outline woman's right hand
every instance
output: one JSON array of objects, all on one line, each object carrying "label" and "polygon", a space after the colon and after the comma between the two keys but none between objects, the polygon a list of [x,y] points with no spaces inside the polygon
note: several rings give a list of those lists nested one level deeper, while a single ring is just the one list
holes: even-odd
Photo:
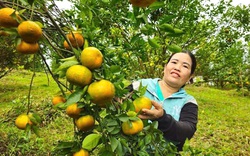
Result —
[{"label": "woman's right hand", "polygon": [[152,109],[142,109],[140,114],[137,116],[142,119],[147,119],[154,120],[159,118],[163,116],[164,115],[164,111],[162,105],[159,104],[155,101],[151,101],[153,106],[155,107]]}]

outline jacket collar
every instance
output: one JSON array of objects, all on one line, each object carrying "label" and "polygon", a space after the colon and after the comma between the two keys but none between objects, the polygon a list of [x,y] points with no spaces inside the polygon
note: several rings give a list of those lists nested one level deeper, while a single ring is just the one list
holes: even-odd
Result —
[{"label": "jacket collar", "polygon": [[[148,85],[147,87],[147,91],[154,95],[156,95],[156,86],[159,80],[162,80],[159,78],[156,78],[152,79],[151,83],[146,84]],[[182,98],[186,97],[187,94],[185,90],[183,89],[185,88],[180,88],[180,90],[172,94],[169,98]]]}]

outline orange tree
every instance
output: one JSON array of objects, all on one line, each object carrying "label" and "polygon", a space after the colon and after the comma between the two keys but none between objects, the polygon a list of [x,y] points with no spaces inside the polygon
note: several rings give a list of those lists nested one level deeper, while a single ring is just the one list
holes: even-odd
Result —
[{"label": "orange tree", "polygon": [[[144,120],[144,128],[133,135],[127,135],[122,132],[122,124],[128,122],[126,129],[133,128],[133,123],[139,120],[135,115],[129,115],[128,111],[135,111],[132,100],[142,96],[145,92],[145,88],[141,88],[133,93],[132,97],[127,98],[128,92],[125,87],[130,84],[131,80],[144,77],[152,77],[161,76],[161,72],[166,59],[171,53],[181,51],[184,49],[200,50],[197,57],[202,57],[204,53],[199,53],[202,49],[205,42],[212,38],[217,26],[212,17],[219,15],[224,6],[229,4],[221,4],[217,7],[219,11],[210,14],[209,6],[203,5],[202,1],[197,0],[193,0],[187,3],[182,3],[182,1],[169,1],[159,0],[154,2],[149,6],[139,7],[130,3],[133,1],[111,0],[95,0],[69,1],[73,4],[71,9],[63,11],[58,8],[53,0],[49,1],[40,1],[25,0],[16,2],[0,1],[1,7],[12,7],[19,12],[18,17],[14,14],[10,15],[20,23],[29,20],[36,22],[42,29],[42,36],[38,42],[40,48],[38,52],[29,56],[42,62],[53,78],[57,83],[63,97],[67,100],[55,105],[58,111],[67,111],[72,104],[77,104],[77,108],[71,109],[71,111],[77,110],[76,115],[70,116],[74,119],[75,131],[74,141],[70,142],[60,142],[54,152],[60,154],[71,154],[82,149],[87,150],[89,153],[99,155],[114,155],[115,152],[118,155],[163,155],[175,153],[175,149],[163,139],[161,133],[157,129],[157,122],[150,123]],[[1,30],[5,32],[10,32],[14,40],[14,45],[22,40],[22,36],[18,32],[16,26],[9,28],[2,25]],[[95,47],[102,54],[94,55],[98,60],[93,60],[83,61],[90,56],[82,53],[90,47]],[[85,68],[87,72],[78,73],[75,67]],[[99,64],[91,67],[83,67],[93,63]],[[61,82],[59,78],[66,78],[68,82]],[[75,33],[82,35],[82,37],[78,43],[78,37]],[[49,60],[53,62],[51,66],[46,62]],[[72,94],[65,93],[65,90],[69,90]],[[212,19],[205,18],[204,13]],[[88,123],[81,122],[84,118]],[[31,105],[29,104],[28,115]]]},{"label": "orange tree", "polygon": [[[175,149],[165,142],[161,133],[157,128],[157,123],[150,123],[147,121],[142,122],[136,115],[131,116],[126,113],[135,110],[132,99],[143,95],[145,91],[135,92],[131,98],[123,98],[129,93],[126,89],[130,82],[126,79],[124,74],[119,74],[120,69],[118,65],[114,64],[116,60],[112,60],[105,52],[109,49],[104,49],[103,45],[94,40],[100,36],[93,36],[95,33],[90,30],[91,36],[84,34],[84,45],[75,46],[67,34],[71,32],[74,26],[78,26],[77,31],[82,30],[85,34],[84,27],[76,24],[64,29],[60,27],[45,4],[42,4],[38,12],[34,0],[27,3],[16,4],[15,10],[21,9],[20,14],[21,19],[17,20],[19,25],[8,28],[4,28],[4,32],[13,31],[12,36],[16,37],[17,43],[21,40],[30,43],[39,43],[40,47],[39,51],[34,52],[29,51],[23,54],[31,55],[32,58],[38,57],[42,60],[61,90],[62,94],[66,101],[62,100],[58,103],[54,102],[55,98],[52,99],[54,107],[61,111],[65,111],[69,116],[73,118],[73,123],[75,126],[75,134],[73,142],[60,142],[56,147],[54,153],[58,155],[73,154],[82,149],[92,154],[101,155],[138,155],[150,153],[164,155],[168,153],[176,153]],[[35,113],[31,116],[29,116],[32,105],[32,101],[29,101],[25,118],[16,118],[17,127],[26,130],[33,130],[37,135],[37,123],[41,120]],[[38,27],[42,28],[42,38],[40,38],[41,31],[35,31],[31,25],[26,27],[28,29],[27,36],[32,38],[27,39],[19,28],[27,21],[31,21],[38,24]],[[52,61],[58,61],[58,66],[54,67],[52,71],[46,61],[46,55],[50,54],[53,49],[53,56],[57,56]],[[71,115],[70,107],[77,102],[77,108],[71,111],[78,110],[77,114]],[[65,77],[68,82],[65,84],[59,81],[58,77],[63,78]],[[73,92],[69,96],[66,95],[64,88]],[[12,3],[5,2],[4,7],[10,7]],[[64,47],[64,41],[68,42],[69,48]],[[56,31],[52,28],[56,28],[59,34],[49,31]],[[126,130],[121,128],[126,123]],[[51,21],[44,20],[41,15],[46,18]],[[127,131],[135,131],[128,134]],[[68,24],[63,22],[59,21],[62,24]],[[15,19],[15,15],[10,16]],[[73,39],[77,39],[73,34]],[[31,50],[29,48],[23,51]],[[61,39],[59,43],[57,39]],[[20,52],[19,47],[17,51]],[[30,87],[29,96],[31,91]]]}]

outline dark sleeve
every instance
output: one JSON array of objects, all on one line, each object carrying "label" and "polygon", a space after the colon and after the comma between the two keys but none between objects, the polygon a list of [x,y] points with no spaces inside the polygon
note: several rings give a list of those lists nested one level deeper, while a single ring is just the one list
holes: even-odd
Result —
[{"label": "dark sleeve", "polygon": [[124,88],[126,89],[130,92],[131,92],[135,89],[133,89],[133,85],[131,84],[126,87]]},{"label": "dark sleeve", "polygon": [[196,126],[198,121],[198,107],[196,104],[190,103],[186,103],[188,104],[185,104],[181,111],[179,121],[176,121],[171,115],[164,113],[164,115],[160,118],[157,120],[159,124],[158,127],[158,129],[162,131],[164,133],[164,137],[169,140],[176,142],[179,142],[178,150],[181,150],[184,143],[187,138],[190,139],[191,139],[194,134],[196,130]]}]

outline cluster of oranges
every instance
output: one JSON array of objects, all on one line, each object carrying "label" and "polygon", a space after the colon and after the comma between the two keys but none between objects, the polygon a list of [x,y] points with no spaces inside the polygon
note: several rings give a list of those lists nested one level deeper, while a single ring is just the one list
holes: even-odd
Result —
[{"label": "cluster of oranges", "polygon": [[82,50],[80,58],[81,64],[75,65],[72,66],[67,69],[66,73],[66,77],[67,81],[74,85],[81,87],[84,87],[88,85],[88,87],[87,91],[91,98],[91,101],[96,104],[104,108],[106,104],[111,101],[115,94],[115,88],[113,84],[108,80],[103,79],[97,81],[93,81],[93,76],[92,71],[101,67],[103,62],[103,56],[99,49],[98,49],[94,47],[87,47]]},{"label": "cluster of oranges", "polygon": [[[87,47],[82,50],[80,57],[80,61],[79,64],[70,66],[66,72],[66,77],[67,81],[76,86],[83,88],[87,87],[87,93],[90,97],[91,102],[95,104],[101,108],[106,108],[108,103],[114,98],[115,94],[115,86],[108,80],[104,79],[98,80],[94,80],[93,74],[92,74],[94,70],[100,68],[103,63],[103,56],[99,49],[95,47]],[[79,107],[78,103],[74,103],[66,106],[66,113],[69,117],[73,118],[76,126],[78,130],[85,132],[89,131],[93,129],[95,125],[95,119],[93,115],[86,112],[84,112],[84,108]],[[131,120],[122,123],[121,128],[122,132],[126,135],[133,135],[138,133],[142,131],[144,126],[142,120],[138,118],[137,120]],[[134,106],[135,110],[127,112],[127,116],[135,118],[138,112],[139,113],[142,108],[150,109],[152,106],[150,99],[146,97],[139,97],[133,101]],[[55,106],[59,103],[65,103],[67,100],[64,96],[55,96],[52,102]],[[88,151],[82,149],[78,152],[83,153],[88,153]]]},{"label": "cluster of oranges", "polygon": [[[83,49],[80,56],[80,60],[81,64],[73,65],[68,68],[66,72],[66,77],[67,81],[76,86],[84,88],[86,86],[88,86],[87,91],[91,98],[90,99],[93,103],[105,109],[107,103],[108,103],[114,98],[115,94],[115,88],[113,84],[109,81],[104,79],[100,80],[93,81],[92,71],[101,67],[103,62],[103,56],[101,52],[97,48],[93,47],[88,47]],[[81,116],[80,114],[83,108],[79,108],[77,103],[69,105],[66,109],[66,114],[71,117],[75,119],[75,123],[78,129],[82,131],[88,131],[92,129],[95,124],[95,118],[91,115],[87,115]],[[124,134],[128,135],[132,135],[141,132],[144,126],[142,120],[138,118],[137,120],[128,121],[122,123],[122,130]],[[150,109],[152,106],[151,102],[148,98],[143,96],[138,98],[133,101],[133,103],[135,110],[126,114],[130,117],[136,117],[137,113],[139,113],[142,108]],[[55,96],[53,100],[53,104],[63,103],[67,100],[61,96]]]},{"label": "cluster of oranges", "polygon": [[18,12],[18,11],[15,10],[11,8],[3,8],[1,9],[0,10],[0,27],[9,28],[17,28],[17,31],[21,39],[22,40],[18,43],[16,48],[17,52],[24,54],[33,54],[37,53],[39,49],[39,45],[38,42],[42,35],[42,30],[41,28],[36,22],[32,21],[23,21]]},{"label": "cluster of oranges", "polygon": [[41,28],[36,22],[32,21],[24,21],[20,23],[17,29],[19,34],[21,38],[21,42],[17,45],[17,50],[19,53],[28,54],[33,54],[37,53],[39,49],[39,45],[38,42],[42,36],[42,30]]},{"label": "cluster of oranges", "polygon": [[[103,56],[99,49],[92,47],[87,47],[82,50],[79,64],[70,66],[66,72],[66,78],[69,83],[76,86],[84,88],[84,87],[88,86],[87,91],[91,98],[92,102],[101,107],[106,107],[106,104],[111,101],[115,94],[115,88],[113,84],[109,81],[104,79],[94,81],[93,70],[97,69],[101,67],[103,63]],[[84,112],[84,108],[79,107],[78,103],[74,103],[67,106],[66,110],[66,114],[70,117],[74,119],[75,124],[78,130],[86,132],[92,129],[95,125],[95,119],[92,114],[88,114]],[[64,103],[68,100],[62,96],[55,96],[52,101],[53,104],[56,105],[60,103]],[[80,38],[79,35],[73,34],[75,41],[71,40],[68,34],[67,36],[73,47],[76,45],[77,47],[81,46],[80,42],[77,40]],[[88,151],[82,148],[79,152],[74,153],[74,155],[89,155]]]},{"label": "cluster of oranges", "polygon": [[[137,117],[137,120],[131,120],[133,121],[128,120],[128,121],[122,123],[122,130],[124,134],[129,135],[133,135],[138,133],[142,131],[144,126],[144,125],[141,119]],[[142,96],[137,98],[133,101],[133,105],[135,109],[133,112],[132,110],[127,112],[127,115],[130,117],[136,117],[139,112],[143,109],[151,109],[152,105],[151,100],[148,98],[144,96]]]},{"label": "cluster of oranges", "polygon": [[[87,47],[82,50],[80,57],[80,61],[79,64],[70,66],[66,71],[66,80],[71,84],[78,87],[83,88],[87,87],[86,92],[89,94],[91,102],[101,107],[106,107],[107,103],[111,102],[111,101],[115,95],[115,88],[113,84],[109,80],[103,79],[99,80],[95,80],[93,75],[93,71],[101,67],[103,63],[103,56],[99,49],[95,47]],[[71,103],[66,108],[66,113],[69,117],[73,118],[77,129],[81,131],[86,132],[92,129],[95,125],[95,119],[93,115],[86,112],[84,112],[84,108],[79,107],[78,103]],[[60,103],[64,103],[68,100],[62,96],[55,96],[52,100],[52,104],[56,105]],[[75,49],[74,45],[81,46],[77,40],[76,34],[72,34],[75,36],[75,44],[68,38],[72,45]],[[86,150],[82,149],[78,153],[88,153]],[[77,153],[74,154],[77,155]]]}]

